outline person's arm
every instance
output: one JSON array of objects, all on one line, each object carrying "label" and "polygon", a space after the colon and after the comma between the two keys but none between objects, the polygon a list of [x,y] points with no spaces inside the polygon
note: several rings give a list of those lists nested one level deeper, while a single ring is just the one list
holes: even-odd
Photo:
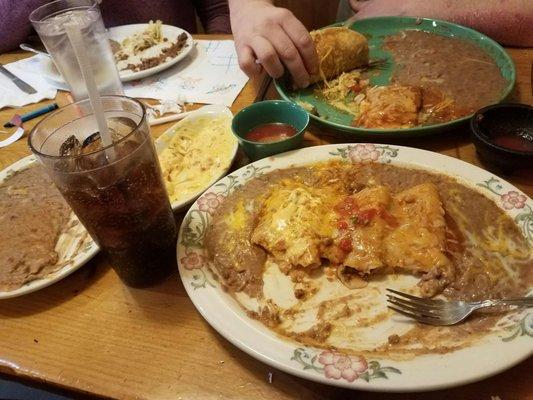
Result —
[{"label": "person's arm", "polygon": [[211,34],[216,33],[224,33],[228,34],[231,33],[231,27],[227,0],[194,0],[196,10],[206,32]]},{"label": "person's arm", "polygon": [[309,86],[310,76],[318,71],[318,59],[314,45],[308,31],[298,19],[287,9],[275,7],[270,0],[229,0],[231,23],[241,69],[249,76],[257,75],[264,68],[269,75],[275,78],[282,77],[285,66],[292,76],[295,84],[300,87]]},{"label": "person's arm", "polygon": [[28,17],[31,12],[46,2],[43,0],[0,0],[0,54],[14,49],[27,38],[30,33],[32,28]]},{"label": "person's arm", "polygon": [[507,45],[528,47],[533,46],[533,0],[366,0],[362,1],[350,0],[351,7],[357,14],[358,19],[380,16],[397,15],[424,17],[446,20],[470,27],[483,33],[497,41]]}]

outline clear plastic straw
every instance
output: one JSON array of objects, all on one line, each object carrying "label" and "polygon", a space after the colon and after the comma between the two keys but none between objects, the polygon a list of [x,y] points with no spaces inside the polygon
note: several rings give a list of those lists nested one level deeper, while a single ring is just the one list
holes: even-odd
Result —
[{"label": "clear plastic straw", "polygon": [[[89,58],[86,52],[83,37],[80,29],[74,21],[65,24],[65,30],[72,46],[78,63],[85,81],[89,98],[98,127],[103,146],[106,147],[113,145],[113,141],[107,125],[102,103],[91,66]],[[106,151],[106,155],[108,160],[112,159],[114,155],[114,149],[110,146]]]}]

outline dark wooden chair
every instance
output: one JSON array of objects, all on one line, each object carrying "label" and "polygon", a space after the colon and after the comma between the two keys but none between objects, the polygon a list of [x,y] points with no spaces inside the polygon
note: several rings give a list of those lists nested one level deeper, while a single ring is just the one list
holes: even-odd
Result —
[{"label": "dark wooden chair", "polygon": [[339,0],[276,0],[275,3],[277,6],[284,7],[292,11],[299,20],[310,30],[322,27],[335,22]]}]

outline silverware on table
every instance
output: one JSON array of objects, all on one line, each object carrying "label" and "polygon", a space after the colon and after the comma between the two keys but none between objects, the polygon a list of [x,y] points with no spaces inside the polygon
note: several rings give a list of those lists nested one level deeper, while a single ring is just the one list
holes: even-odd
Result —
[{"label": "silverware on table", "polygon": [[23,43],[18,46],[23,50],[33,52],[33,53],[43,55],[48,57],[51,58],[51,56],[48,52],[41,50],[38,49],[31,45],[26,43]]},{"label": "silverware on table", "polygon": [[367,64],[359,67],[356,69],[360,70],[365,71],[369,69],[375,69],[382,70],[388,68],[389,64],[389,60],[386,58],[379,58],[381,59],[376,59],[371,61]]},{"label": "silverware on table", "polygon": [[528,307],[533,307],[533,297],[529,297],[509,299],[502,299],[475,301],[442,300],[422,298],[418,297],[391,289],[387,289],[391,294],[387,294],[389,306],[388,307],[401,314],[426,324],[437,325],[451,325],[456,324],[462,321],[474,311],[483,308],[487,308],[501,306]]},{"label": "silverware on table", "polygon": [[13,74],[9,71],[1,64],[0,65],[0,72],[4,74],[6,76],[19,88],[26,93],[31,94],[33,94],[37,92],[34,88]]}]

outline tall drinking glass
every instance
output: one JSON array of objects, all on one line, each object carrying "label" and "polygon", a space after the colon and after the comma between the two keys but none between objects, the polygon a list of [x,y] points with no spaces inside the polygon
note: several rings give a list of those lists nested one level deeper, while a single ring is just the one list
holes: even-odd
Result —
[{"label": "tall drinking glass", "polygon": [[46,48],[51,55],[56,66],[69,86],[75,100],[82,100],[88,97],[86,86],[72,46],[65,30],[65,24],[73,23],[80,30],[86,52],[90,60],[93,73],[100,95],[119,95],[123,94],[122,86],[98,5],[96,0],[56,0],[39,7],[30,14],[30,20]]},{"label": "tall drinking glass", "polygon": [[29,147],[38,157],[64,197],[93,238],[108,256],[121,279],[129,286],[138,287],[149,286],[167,277],[176,267],[175,251],[177,231],[167,193],[162,179],[160,167],[150,134],[144,106],[135,99],[122,96],[103,96],[102,101],[104,112],[113,141],[111,145],[103,147],[100,140],[97,125],[89,100],[84,100],[64,107],[45,118],[29,134]]}]

